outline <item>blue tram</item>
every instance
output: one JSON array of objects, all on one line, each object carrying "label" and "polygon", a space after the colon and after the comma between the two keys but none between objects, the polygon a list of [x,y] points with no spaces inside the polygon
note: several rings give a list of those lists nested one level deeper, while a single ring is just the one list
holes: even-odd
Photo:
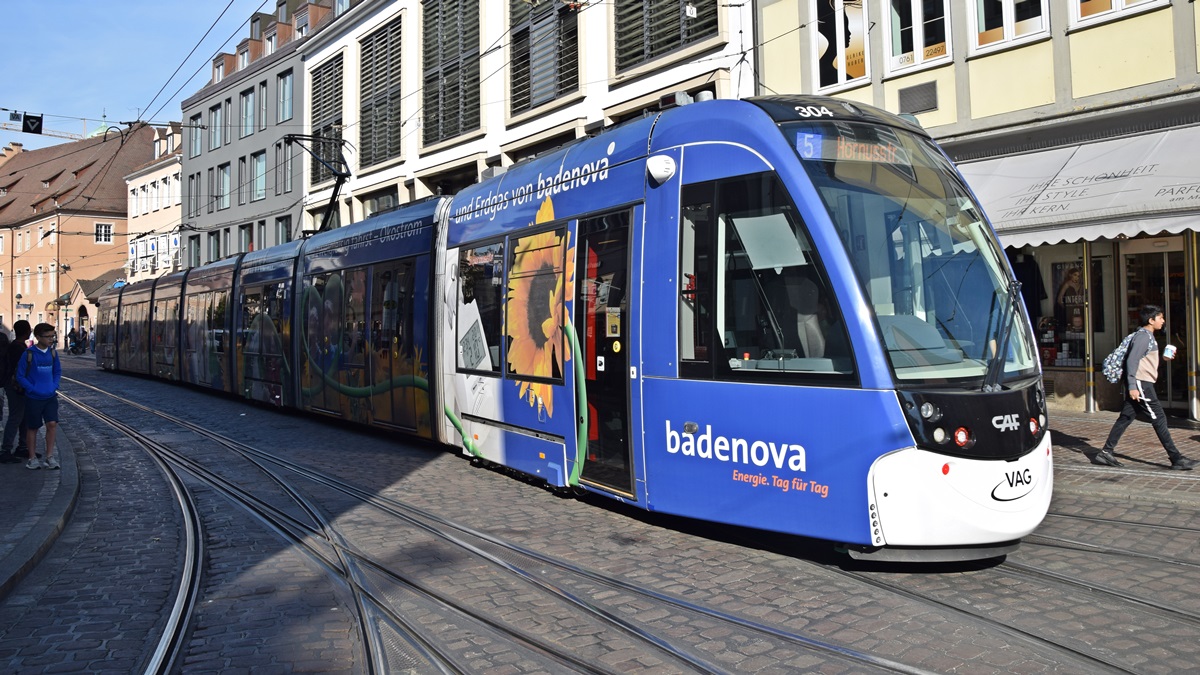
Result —
[{"label": "blue tram", "polygon": [[98,365],[227,391],[257,401],[378,426],[456,446],[465,454],[540,478],[552,486],[590,491],[649,510],[830,540],[858,558],[953,561],[1004,555],[1042,521],[1052,493],[1052,462],[1039,364],[1019,293],[993,232],[954,166],[918,126],[868,106],[819,97],[779,96],[674,107],[519,165],[450,197],[437,197],[306,239],[116,290],[102,299]]}]

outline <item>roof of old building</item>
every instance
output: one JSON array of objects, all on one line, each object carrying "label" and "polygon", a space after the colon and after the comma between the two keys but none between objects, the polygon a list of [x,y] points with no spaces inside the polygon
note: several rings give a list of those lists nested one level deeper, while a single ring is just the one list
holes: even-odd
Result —
[{"label": "roof of old building", "polygon": [[18,153],[0,166],[0,228],[17,226],[56,210],[81,211],[109,214],[125,214],[128,206],[124,176],[153,157],[154,129],[142,122],[120,133],[114,130],[101,137],[86,139]]}]

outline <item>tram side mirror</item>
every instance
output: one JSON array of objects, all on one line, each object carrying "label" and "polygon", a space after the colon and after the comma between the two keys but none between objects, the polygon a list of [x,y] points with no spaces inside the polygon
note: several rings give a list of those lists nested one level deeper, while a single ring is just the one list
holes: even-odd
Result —
[{"label": "tram side mirror", "polygon": [[656,186],[661,185],[670,179],[674,174],[676,170],[676,163],[670,156],[662,155],[656,155],[648,158],[646,163],[647,169],[647,173]]}]

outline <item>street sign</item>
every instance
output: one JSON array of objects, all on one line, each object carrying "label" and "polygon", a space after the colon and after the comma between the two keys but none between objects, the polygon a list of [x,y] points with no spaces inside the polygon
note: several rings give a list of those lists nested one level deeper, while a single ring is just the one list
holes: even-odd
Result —
[{"label": "street sign", "polygon": [[22,131],[26,133],[37,134],[41,134],[43,118],[41,115],[36,116],[28,114],[25,114],[22,120]]}]

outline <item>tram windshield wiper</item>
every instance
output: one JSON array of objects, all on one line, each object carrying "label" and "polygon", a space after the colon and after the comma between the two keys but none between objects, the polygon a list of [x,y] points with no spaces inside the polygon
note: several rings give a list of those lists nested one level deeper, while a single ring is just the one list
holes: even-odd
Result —
[{"label": "tram windshield wiper", "polygon": [[990,359],[982,390],[986,392],[999,391],[1001,387],[999,383],[1007,357],[1008,346],[1018,307],[1018,303],[1021,283],[1011,278],[1008,282],[1004,305],[1002,306],[1000,318],[1000,330],[997,336],[997,349]]}]

